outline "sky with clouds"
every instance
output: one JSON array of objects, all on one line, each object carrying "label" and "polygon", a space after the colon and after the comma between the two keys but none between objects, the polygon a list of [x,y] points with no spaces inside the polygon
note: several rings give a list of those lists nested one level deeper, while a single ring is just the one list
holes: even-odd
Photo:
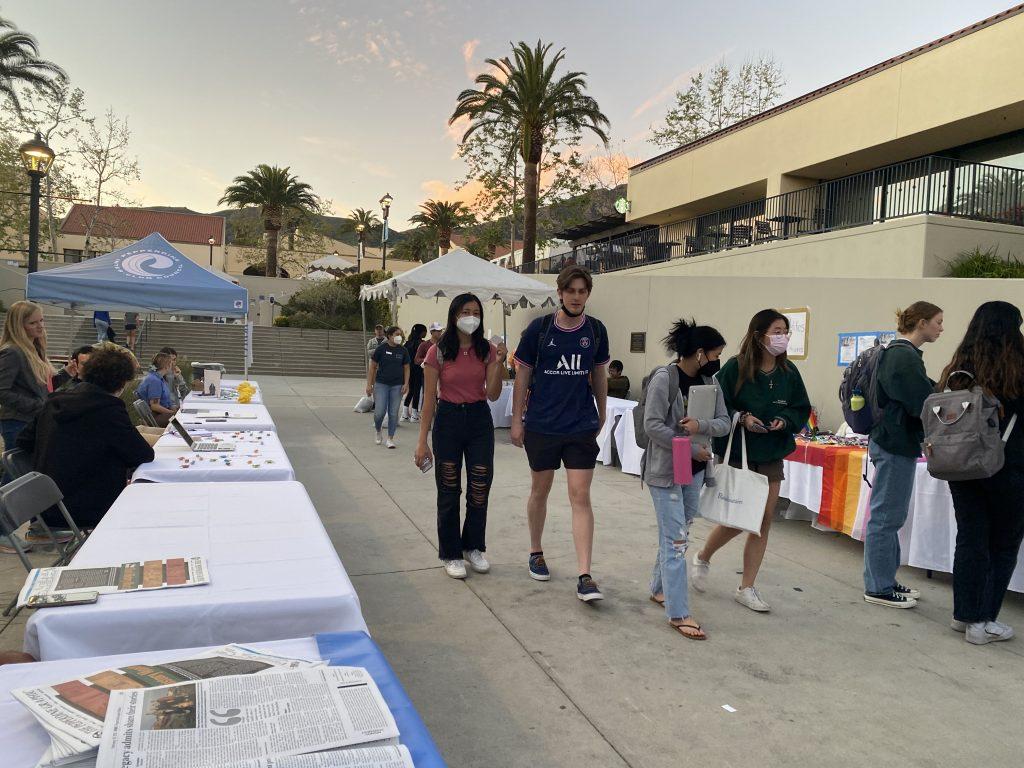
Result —
[{"label": "sky with clouds", "polygon": [[777,0],[771,3],[730,0],[520,0],[513,2],[450,0],[391,0],[385,3],[309,0],[0,0],[0,14],[39,39],[42,55],[64,66],[97,113],[109,106],[129,118],[143,179],[131,191],[146,204],[179,205],[210,212],[230,179],[260,163],[287,165],[344,215],[353,207],[373,207],[385,192],[392,194],[396,229],[429,197],[451,197],[464,169],[454,154],[459,132],[446,126],[457,96],[484,67],[483,59],[507,55],[511,41],[542,39],[566,50],[566,65],[588,74],[589,89],[611,121],[613,140],[633,159],[644,159],[660,151],[646,141],[651,123],[661,120],[677,89],[686,87],[692,74],[723,59],[735,63],[770,52],[788,77],[783,98],[794,97],[1008,8],[1011,0],[859,0]]}]

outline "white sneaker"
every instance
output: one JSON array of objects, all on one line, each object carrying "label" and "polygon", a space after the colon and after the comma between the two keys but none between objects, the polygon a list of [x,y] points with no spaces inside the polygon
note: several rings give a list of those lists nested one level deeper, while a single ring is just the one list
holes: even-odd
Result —
[{"label": "white sneaker", "polygon": [[692,564],[689,575],[690,583],[695,590],[703,593],[706,589],[706,582],[710,567],[710,563],[701,560],[696,552],[693,557]]},{"label": "white sneaker", "polygon": [[386,442],[386,447],[389,449],[394,449],[397,447],[395,443],[391,437],[389,437]]},{"label": "white sneaker", "polygon": [[420,417],[418,412],[414,410],[411,413],[409,418],[410,422],[416,423],[420,422]]},{"label": "white sneaker", "polygon": [[380,445],[382,444],[383,440],[382,434],[379,430],[375,434],[375,444],[379,446]]},{"label": "white sneaker", "polygon": [[976,622],[968,625],[966,630],[965,637],[966,641],[971,644],[980,645],[1011,639],[1014,635],[1013,630],[1004,624],[1002,628],[993,622]]},{"label": "white sneaker", "polygon": [[966,631],[968,624],[965,622],[953,618],[950,623],[950,627],[953,631],[961,633],[967,632]]},{"label": "white sneaker", "polygon": [[749,587],[745,588],[737,588],[734,598],[737,602],[754,611],[759,612],[770,612],[770,607],[760,596],[755,587]]},{"label": "white sneaker", "polygon": [[400,417],[400,421],[409,421],[409,412],[407,407],[403,407]]},{"label": "white sneaker", "polygon": [[490,565],[482,552],[478,550],[473,550],[469,551],[464,551],[464,557],[474,572],[481,573],[487,573],[490,569]]},{"label": "white sneaker", "polygon": [[445,560],[443,563],[446,574],[450,577],[456,579],[466,579],[467,573],[464,560]]}]

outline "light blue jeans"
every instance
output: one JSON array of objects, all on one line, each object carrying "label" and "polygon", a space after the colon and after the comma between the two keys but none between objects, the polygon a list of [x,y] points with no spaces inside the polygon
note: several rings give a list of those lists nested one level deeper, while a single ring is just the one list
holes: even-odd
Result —
[{"label": "light blue jeans", "polygon": [[898,533],[907,519],[915,478],[917,459],[891,453],[873,442],[869,445],[869,456],[876,469],[872,485],[870,500],[870,516],[867,524],[864,545],[864,576],[865,592],[869,594],[881,594],[889,592],[895,586],[897,570],[900,564],[901,555]]},{"label": "light blue jeans", "polygon": [[398,426],[398,414],[401,401],[401,395],[402,385],[391,385],[374,383],[374,422],[376,431],[380,433],[386,414],[388,421],[388,437],[394,437]]},{"label": "light blue jeans", "polygon": [[675,485],[664,488],[649,486],[657,518],[659,533],[659,544],[650,584],[651,595],[663,594],[666,614],[669,619],[681,619],[690,615],[688,603],[688,580],[686,555],[690,524],[698,512],[704,472],[694,474],[693,482],[686,486]]},{"label": "light blue jeans", "polygon": [[97,339],[97,343],[103,343],[108,341],[108,335],[107,335],[109,324],[101,320],[95,320],[94,323]]}]

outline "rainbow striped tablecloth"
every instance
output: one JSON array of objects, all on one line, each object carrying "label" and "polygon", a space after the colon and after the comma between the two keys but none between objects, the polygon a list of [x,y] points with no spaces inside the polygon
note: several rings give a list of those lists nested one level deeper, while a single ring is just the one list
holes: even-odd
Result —
[{"label": "rainbow striped tablecloth", "polygon": [[869,491],[863,479],[867,469],[867,452],[864,448],[817,444],[798,440],[796,450],[785,459],[785,478],[781,491],[782,496],[806,507],[817,516],[817,526],[841,532],[862,541]]}]

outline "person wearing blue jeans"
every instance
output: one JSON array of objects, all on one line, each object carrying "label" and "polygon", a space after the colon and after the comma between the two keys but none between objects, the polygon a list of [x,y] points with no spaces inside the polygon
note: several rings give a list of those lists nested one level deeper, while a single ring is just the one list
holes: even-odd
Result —
[{"label": "person wearing blue jeans", "polygon": [[870,394],[872,405],[881,415],[870,434],[869,457],[875,467],[864,546],[864,598],[866,602],[896,608],[913,608],[921,594],[918,590],[900,584],[896,579],[901,557],[898,534],[907,519],[923,434],[920,416],[925,400],[933,391],[934,384],[927,377],[920,348],[923,344],[936,341],[942,332],[943,314],[940,308],[928,302],[917,302],[897,313],[899,337],[882,350],[877,365],[874,391]]},{"label": "person wearing blue jeans", "polygon": [[381,344],[373,350],[369,365],[366,388],[366,395],[374,397],[374,415],[375,441],[378,446],[383,442],[382,430],[383,422],[386,414],[388,421],[387,449],[395,449],[394,437],[398,426],[398,413],[402,397],[408,392],[410,376],[410,355],[403,345],[402,329],[396,325],[386,329],[386,343]]},{"label": "person wearing blue jeans", "polygon": [[[723,394],[719,390],[713,418],[696,419],[687,407],[691,387],[712,385],[726,341],[715,328],[679,320],[664,341],[668,351],[676,355],[677,362],[654,370],[643,389],[643,431],[649,442],[643,460],[643,478],[649,488],[658,524],[658,548],[650,584],[650,600],[664,606],[666,616],[673,629],[688,639],[705,640],[707,635],[690,612],[688,594],[687,550],[690,524],[697,515],[708,460],[712,459],[709,447],[711,437],[724,435],[729,431],[730,422]],[[676,482],[672,448],[674,438],[691,437],[691,465],[692,481],[686,486]]]},{"label": "person wearing blue jeans", "polygon": [[111,323],[109,312],[105,311],[94,311],[93,323],[97,338],[97,345],[108,341],[108,333]]}]

